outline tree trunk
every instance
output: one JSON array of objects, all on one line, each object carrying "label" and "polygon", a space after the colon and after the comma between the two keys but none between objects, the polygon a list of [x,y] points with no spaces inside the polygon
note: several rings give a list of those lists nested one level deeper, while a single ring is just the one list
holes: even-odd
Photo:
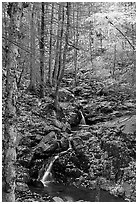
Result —
[{"label": "tree trunk", "polygon": [[64,6],[62,6],[61,11],[62,15],[61,20],[61,26],[60,33],[59,48],[59,56],[58,54],[59,60],[58,58],[59,62],[58,67],[57,79],[58,81],[58,77],[59,78],[62,67],[62,51],[63,37],[63,33],[64,19]]},{"label": "tree trunk", "polygon": [[[78,4],[76,4],[77,8],[76,12],[77,12],[76,27],[76,33],[74,29],[74,43],[77,48],[78,44],[78,34],[79,36],[78,29],[78,17],[79,19],[78,10]],[[77,55],[78,53],[76,48],[74,51],[74,60],[75,74],[75,87],[77,84]],[[75,13],[73,16],[74,26],[75,28]]]},{"label": "tree trunk", "polygon": [[43,97],[44,97],[44,30],[45,26],[44,21],[44,16],[45,6],[43,1],[41,4],[42,13],[41,11],[41,32],[40,47],[40,85],[41,83],[40,88],[40,96]]},{"label": "tree trunk", "polygon": [[66,11],[67,15],[67,22],[66,26],[65,39],[65,43],[63,51],[63,62],[62,66],[60,70],[60,72],[58,76],[58,80],[56,85],[55,98],[54,104],[55,104],[56,109],[58,109],[58,92],[61,81],[64,75],[65,66],[66,60],[67,49],[68,45],[69,31],[69,24],[70,8],[70,4],[71,3],[67,2],[67,13]]},{"label": "tree trunk", "polygon": [[[132,85],[133,87],[136,83],[136,52],[133,48],[133,61],[134,63],[132,77]],[[135,29],[133,23],[132,25],[132,41],[134,48],[135,46]]]},{"label": "tree trunk", "polygon": [[39,93],[40,95],[40,72],[38,68],[37,70],[36,63],[36,59],[35,52],[36,54],[35,48],[36,50],[35,39],[35,35],[36,33],[34,21],[35,21],[35,3],[31,3],[33,4],[30,6],[32,6],[30,16],[31,14],[30,19],[30,24],[31,22],[30,29],[30,36],[31,40],[30,38],[31,43],[30,44],[31,48],[30,59],[30,83],[28,89],[31,92],[38,95]]},{"label": "tree trunk", "polygon": [[54,7],[54,3],[52,3],[51,16],[50,32],[50,40],[49,45],[50,43],[49,48],[49,69],[48,80],[50,85],[52,85],[52,38],[53,24],[53,15]]},{"label": "tree trunk", "polygon": [[113,67],[113,78],[115,73],[116,60],[116,43],[114,46],[114,54]]},{"label": "tree trunk", "polygon": [[[93,26],[91,20],[90,22],[90,30],[89,33],[90,31],[89,36],[90,52],[90,56],[91,58],[90,57],[92,66],[93,68],[93,52],[92,54],[93,50],[93,41],[92,30]],[[89,12],[89,16],[91,16],[92,6],[90,3]]]},{"label": "tree trunk", "polygon": [[60,38],[60,27],[61,13],[61,3],[59,4],[58,17],[58,29],[57,33],[56,48],[56,52],[55,56],[56,54],[55,59],[54,67],[53,74],[53,81],[52,82],[55,87],[56,87],[57,78],[59,63],[59,52]]},{"label": "tree trunk", "polygon": [[6,92],[7,95],[5,107],[4,130],[4,140],[3,147],[4,153],[3,174],[3,190],[2,201],[5,202],[15,202],[15,192],[16,170],[16,152],[17,138],[16,117],[16,109],[17,91],[17,87],[15,75],[15,68],[17,63],[18,49],[16,46],[11,43],[10,42],[13,40],[17,39],[18,35],[18,31],[20,26],[21,11],[22,7],[22,3],[9,3],[10,9],[11,7],[10,13],[8,13],[10,17],[9,32],[9,43],[8,49],[7,60],[7,65],[6,67],[7,71]]}]

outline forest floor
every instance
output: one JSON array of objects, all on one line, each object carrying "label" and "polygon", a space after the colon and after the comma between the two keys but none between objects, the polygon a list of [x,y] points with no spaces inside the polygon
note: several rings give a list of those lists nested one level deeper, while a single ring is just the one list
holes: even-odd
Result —
[{"label": "forest floor", "polygon": [[[48,91],[44,99],[40,99],[36,96],[23,91],[19,98],[17,106],[18,108],[18,121],[19,143],[17,151],[17,176],[16,201],[20,202],[37,201],[70,201],[69,197],[64,197],[56,196],[48,191],[43,195],[38,192],[34,192],[30,189],[28,184],[32,178],[37,179],[43,164],[46,160],[48,164],[55,155],[60,155],[61,152],[67,150],[70,140],[74,148],[58,158],[53,165],[52,174],[56,183],[63,183],[67,186],[73,185],[79,188],[83,187],[92,190],[96,189],[105,190],[116,197],[120,197],[127,201],[136,201],[136,99],[135,92],[127,82],[118,83],[110,77],[104,80],[92,76],[89,70],[82,69],[78,78],[79,82],[75,88],[72,82],[73,76],[71,72],[65,75],[64,81],[62,85],[63,88],[59,90],[59,112],[55,111],[52,98]],[[85,124],[80,115],[80,111],[85,119]],[[81,201],[86,200],[81,197]]]}]

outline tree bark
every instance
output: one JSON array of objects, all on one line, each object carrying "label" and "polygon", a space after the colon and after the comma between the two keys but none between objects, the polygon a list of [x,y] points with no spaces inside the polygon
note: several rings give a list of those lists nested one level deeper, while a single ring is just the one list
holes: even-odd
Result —
[{"label": "tree bark", "polygon": [[112,74],[113,72],[113,77],[114,77],[116,65],[116,44],[114,44],[114,54],[113,67],[113,71]]},{"label": "tree bark", "polygon": [[[15,75],[15,69],[17,62],[18,50],[17,46],[14,45],[9,41],[7,59],[7,64],[6,68],[7,72],[6,91],[7,96],[6,99],[5,109],[4,128],[4,141],[3,148],[4,152],[3,173],[3,190],[2,201],[5,202],[15,202],[15,192],[16,170],[16,152],[17,138],[16,117],[16,109],[17,91],[17,87]],[[22,3],[10,3],[7,5],[9,5],[11,9],[9,13],[8,13],[10,17],[9,32],[9,40],[13,40],[17,39],[18,35],[17,31],[19,30],[20,24],[21,15],[22,7]]]},{"label": "tree bark", "polygon": [[61,14],[61,3],[59,4],[58,17],[58,29],[57,34],[56,47],[55,60],[54,65],[53,76],[52,80],[53,78],[52,82],[55,87],[56,87],[57,78],[59,63],[59,52],[60,38],[60,28]]},{"label": "tree bark", "polygon": [[[79,19],[78,10],[78,4],[76,4],[77,8],[76,13],[77,13],[76,20],[76,33],[74,29],[74,43],[77,48],[78,44],[78,34],[79,36],[78,29],[78,17]],[[75,87],[77,84],[77,57],[78,51],[76,48],[74,51],[74,60],[75,74]],[[73,16],[74,26],[75,28],[75,13]]]},{"label": "tree bark", "polygon": [[28,89],[29,91],[33,93],[41,96],[40,93],[40,71],[41,70],[37,69],[36,64],[36,48],[35,37],[36,33],[34,21],[35,21],[35,3],[32,3],[31,7],[30,18],[30,45],[31,49],[30,56],[30,83]]},{"label": "tree bark", "polygon": [[44,97],[44,27],[45,29],[44,19],[45,5],[43,1],[41,4],[42,13],[41,11],[41,33],[40,48],[40,81],[41,79],[40,84],[41,84],[40,87],[41,85],[40,90],[40,96],[43,97]]},{"label": "tree bark", "polygon": [[49,69],[48,80],[51,86],[52,84],[52,38],[53,24],[53,15],[54,7],[54,3],[52,3],[51,16],[50,32],[50,40],[49,45],[50,43],[49,48]]},{"label": "tree bark", "polygon": [[[93,39],[92,32],[93,24],[90,20],[90,32],[89,30],[90,34],[89,32],[89,39],[90,49],[90,53],[92,68],[93,66]],[[89,16],[91,16],[92,6],[90,3],[89,12]]]},{"label": "tree bark", "polygon": [[60,84],[62,79],[64,75],[65,66],[66,60],[67,49],[68,45],[69,31],[69,22],[70,18],[69,20],[70,12],[70,4],[71,3],[67,2],[67,13],[66,11],[67,17],[66,29],[65,36],[65,43],[63,51],[63,62],[62,66],[60,70],[60,72],[58,76],[58,80],[56,86],[55,95],[55,99],[54,103],[57,110],[58,108],[58,93]]}]

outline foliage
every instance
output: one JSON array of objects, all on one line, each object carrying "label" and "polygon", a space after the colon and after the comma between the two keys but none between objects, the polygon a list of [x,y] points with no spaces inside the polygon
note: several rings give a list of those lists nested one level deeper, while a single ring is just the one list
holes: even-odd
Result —
[{"label": "foliage", "polygon": [[[16,143],[17,150],[16,173],[16,201],[72,201],[73,198],[67,197],[56,197],[54,189],[49,190],[43,194],[41,188],[36,193],[36,189],[32,190],[29,185],[33,184],[40,188],[44,186],[38,181],[57,154],[59,158],[54,161],[51,172],[54,181],[59,184],[74,185],[80,189],[84,186],[88,192],[95,192],[92,201],[97,201],[101,199],[99,192],[101,192],[101,197],[104,190],[117,197],[124,200],[132,201],[136,201],[136,143],[135,120],[136,102],[135,83],[136,61],[136,2],[130,2],[23,2],[21,9],[18,9],[18,3],[3,2],[2,7],[2,39],[3,57],[2,78],[3,122],[4,130],[3,143],[9,145],[10,140],[6,140],[5,135],[5,129],[9,123],[9,130],[13,125],[12,116],[16,117],[15,123],[17,128]],[[11,99],[8,95],[7,83],[11,84],[14,81],[11,91]],[[9,122],[8,124],[5,119],[7,113],[10,114],[9,110],[13,113],[7,118]],[[14,16],[17,11],[21,21]],[[3,145],[3,155],[5,155],[6,149]],[[13,16],[14,23],[11,30],[12,17]],[[13,79],[9,78],[9,73],[12,73]],[[3,156],[3,165],[7,161]],[[10,109],[7,108],[7,104],[11,104]],[[84,196],[83,200],[89,201]]]}]

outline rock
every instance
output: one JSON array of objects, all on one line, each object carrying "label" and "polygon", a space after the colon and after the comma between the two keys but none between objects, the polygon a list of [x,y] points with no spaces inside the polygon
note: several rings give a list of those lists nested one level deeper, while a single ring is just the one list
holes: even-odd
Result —
[{"label": "rock", "polygon": [[44,186],[42,182],[34,179],[32,179],[27,183],[30,187],[31,186],[38,188],[44,188]]},{"label": "rock", "polygon": [[65,203],[66,202],[73,202],[73,198],[70,196],[64,196]]},{"label": "rock", "polygon": [[111,106],[106,106],[108,107],[103,107],[101,108],[101,112],[106,114],[114,112],[113,111],[113,110]]},{"label": "rock", "polygon": [[53,131],[52,131],[49,133],[45,136],[44,136],[40,142],[36,147],[36,148],[41,147],[45,144],[46,144],[51,141],[54,141],[56,137],[56,133]]},{"label": "rock", "polygon": [[69,123],[67,122],[65,123],[64,124],[62,130],[62,131],[70,134],[71,132],[71,127]]},{"label": "rock", "polygon": [[70,113],[70,122],[71,128],[76,127],[80,124],[82,117],[81,112],[79,110],[75,110],[77,111]]},{"label": "rock", "polygon": [[24,167],[28,168],[32,159],[33,155],[32,153],[27,153],[29,154],[24,154],[23,156],[18,159],[18,162]]},{"label": "rock", "polygon": [[52,124],[57,127],[57,128],[62,129],[64,125],[65,124],[56,119],[52,119]]},{"label": "rock", "polygon": [[24,145],[28,146],[31,142],[31,141],[30,137],[24,136],[26,137],[24,137],[20,140],[19,145]]},{"label": "rock", "polygon": [[56,197],[51,198],[54,200],[52,201],[59,202],[64,202],[64,200],[62,198],[58,197],[54,196]]},{"label": "rock", "polygon": [[85,132],[80,134],[80,138],[83,140],[88,140],[92,135],[92,133],[90,132]]},{"label": "rock", "polygon": [[69,101],[73,99],[74,99],[74,95],[71,93],[72,92],[64,88],[61,89],[59,89],[59,101],[60,101],[64,102]]},{"label": "rock", "polygon": [[71,168],[67,167],[66,170],[66,174],[68,177],[75,178],[79,178],[80,177],[82,172],[78,169],[74,167],[75,168]]},{"label": "rock", "polygon": [[25,172],[21,172],[23,173],[19,173],[19,175],[17,175],[17,180],[18,182],[25,183],[29,182],[30,178],[29,173]]},{"label": "rock", "polygon": [[51,143],[53,144],[48,144],[48,143],[43,146],[43,149],[45,153],[51,153],[51,154],[55,152],[58,147],[58,143],[55,141],[53,142]]},{"label": "rock", "polygon": [[106,121],[106,117],[101,116],[97,116],[95,117],[91,117],[93,118],[86,117],[86,124],[88,125],[92,125],[97,123]]},{"label": "rock", "polygon": [[136,130],[136,115],[133,115],[131,118],[126,121],[124,121],[125,127],[123,130],[123,132],[127,134],[130,133],[134,133]]},{"label": "rock", "polygon": [[26,183],[20,182],[16,182],[16,190],[19,191],[23,192],[24,191],[25,192],[29,190],[29,189]]},{"label": "rock", "polygon": [[[41,141],[39,143],[35,148],[34,150],[34,154],[38,154],[38,153],[43,155],[44,151],[46,153],[52,152],[56,149],[58,145],[56,141],[56,133],[53,131],[50,132],[50,133],[43,137]],[[38,151],[39,149],[39,153]]]},{"label": "rock", "polygon": [[75,201],[78,202],[86,202],[83,200],[77,200],[79,201]]},{"label": "rock", "polygon": [[60,141],[61,143],[61,147],[62,151],[66,151],[69,147],[69,143],[68,139],[67,139],[63,137],[62,137]]},{"label": "rock", "polygon": [[58,128],[52,125],[48,126],[47,124],[44,128],[43,133],[44,131],[44,135],[45,135],[51,132],[51,131],[60,132],[61,132],[61,129]]}]

